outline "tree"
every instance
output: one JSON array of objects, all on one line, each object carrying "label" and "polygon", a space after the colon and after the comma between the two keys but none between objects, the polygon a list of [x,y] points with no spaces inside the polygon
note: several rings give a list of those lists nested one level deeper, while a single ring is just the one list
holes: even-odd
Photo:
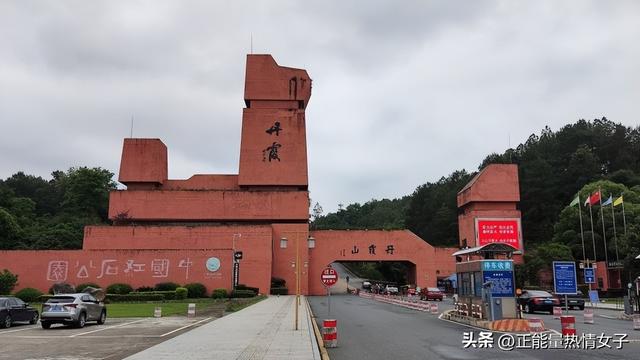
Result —
[{"label": "tree", "polygon": [[21,229],[16,220],[14,216],[1,207],[0,210],[0,249],[6,250],[9,249],[15,249],[18,245],[21,238]]},{"label": "tree", "polygon": [[13,290],[17,284],[18,280],[18,275],[15,275],[5,268],[0,274],[0,295],[10,295]]},{"label": "tree", "polygon": [[107,220],[108,216],[108,203],[109,191],[116,189],[116,184],[113,180],[114,174],[105,169],[99,168],[78,167],[69,169],[65,180],[66,184],[62,206],[65,211],[72,214],[79,214],[87,218],[96,217],[103,220]]}]

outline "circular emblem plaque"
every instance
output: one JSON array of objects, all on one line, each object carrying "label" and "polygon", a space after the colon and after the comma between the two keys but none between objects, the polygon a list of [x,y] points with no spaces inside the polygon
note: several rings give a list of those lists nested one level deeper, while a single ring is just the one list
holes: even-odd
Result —
[{"label": "circular emblem plaque", "polygon": [[213,272],[215,272],[219,270],[220,266],[220,261],[219,259],[215,257],[210,257],[212,258],[207,259],[206,263],[206,267],[208,271]]}]

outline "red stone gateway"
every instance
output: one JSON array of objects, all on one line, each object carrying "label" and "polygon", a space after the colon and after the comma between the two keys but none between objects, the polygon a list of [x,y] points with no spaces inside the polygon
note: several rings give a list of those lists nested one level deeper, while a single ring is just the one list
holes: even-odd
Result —
[{"label": "red stone gateway", "polygon": [[[272,277],[284,279],[290,294],[296,291],[296,268],[300,275],[299,287],[302,294],[322,295],[326,291],[319,279],[324,268],[335,261],[400,261],[410,264],[409,283],[422,288],[434,287],[439,278],[446,278],[455,271],[454,248],[435,248],[408,230],[386,231],[309,231],[309,205],[305,111],[311,96],[311,79],[305,70],[279,66],[270,55],[247,55],[239,169],[239,174],[225,175],[200,174],[181,180],[168,178],[168,149],[160,139],[124,139],[118,180],[127,188],[111,192],[109,202],[109,216],[113,226],[86,226],[82,250],[18,251],[0,251],[0,269],[6,268],[19,276],[19,287],[33,287],[45,291],[53,284],[64,281],[73,284],[94,282],[104,287],[114,283],[126,283],[135,288],[170,281],[182,284],[196,282],[204,284],[209,291],[218,288],[232,289],[233,251],[242,251],[244,255],[240,262],[239,283],[258,288],[261,293],[269,293]],[[504,192],[484,194],[484,174],[458,198],[464,212],[460,219],[460,235],[470,242],[474,239],[474,215],[482,210],[475,205],[478,199],[498,199],[489,215],[519,219],[519,211],[507,202],[518,200],[516,166],[495,169],[516,180]]]}]

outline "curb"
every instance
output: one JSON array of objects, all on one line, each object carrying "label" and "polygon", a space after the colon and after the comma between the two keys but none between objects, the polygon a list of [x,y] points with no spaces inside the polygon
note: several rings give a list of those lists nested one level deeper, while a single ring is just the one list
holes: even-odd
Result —
[{"label": "curb", "polygon": [[331,360],[324,345],[324,341],[323,340],[316,321],[316,318],[311,309],[309,303],[305,296],[305,301],[310,319],[310,320],[313,325],[314,332],[317,344],[320,351],[321,359],[324,360]]}]

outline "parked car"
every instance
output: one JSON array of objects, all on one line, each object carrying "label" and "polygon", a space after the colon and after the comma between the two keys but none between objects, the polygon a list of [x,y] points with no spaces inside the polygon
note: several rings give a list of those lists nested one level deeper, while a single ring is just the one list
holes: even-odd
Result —
[{"label": "parked car", "polygon": [[396,286],[392,286],[388,285],[385,288],[384,293],[388,295],[397,295],[399,292],[397,287]]},{"label": "parked car", "polygon": [[362,285],[362,289],[364,290],[368,290],[370,291],[372,287],[372,285],[370,281],[363,281]]},{"label": "parked car", "polygon": [[530,313],[537,311],[546,311],[553,314],[553,307],[560,306],[560,300],[549,293],[550,292],[539,290],[523,290],[521,296],[517,300],[519,305],[522,305],[525,312]]},{"label": "parked car", "polygon": [[435,300],[442,301],[444,296],[444,293],[438,288],[432,287],[429,287],[421,289],[420,294],[420,299],[423,300]]},{"label": "parked car", "polygon": [[[583,294],[579,289],[577,295],[567,295],[568,304],[567,304],[569,309],[577,308],[581,310],[584,310],[585,305],[585,301],[583,297]],[[561,307],[565,307],[565,296],[563,295],[556,295],[559,299]]]},{"label": "parked car", "polygon": [[39,316],[38,311],[34,308],[29,306],[29,304],[16,297],[0,297],[0,328],[9,328],[15,322],[27,322],[31,324],[37,323]]},{"label": "parked car", "polygon": [[105,305],[90,294],[84,293],[79,293],[75,294],[59,294],[52,297],[45,302],[42,307],[41,320],[42,328],[49,329],[52,324],[58,323],[68,325],[73,325],[80,328],[84,327],[87,321],[95,321],[100,325],[105,323],[107,314]]}]

